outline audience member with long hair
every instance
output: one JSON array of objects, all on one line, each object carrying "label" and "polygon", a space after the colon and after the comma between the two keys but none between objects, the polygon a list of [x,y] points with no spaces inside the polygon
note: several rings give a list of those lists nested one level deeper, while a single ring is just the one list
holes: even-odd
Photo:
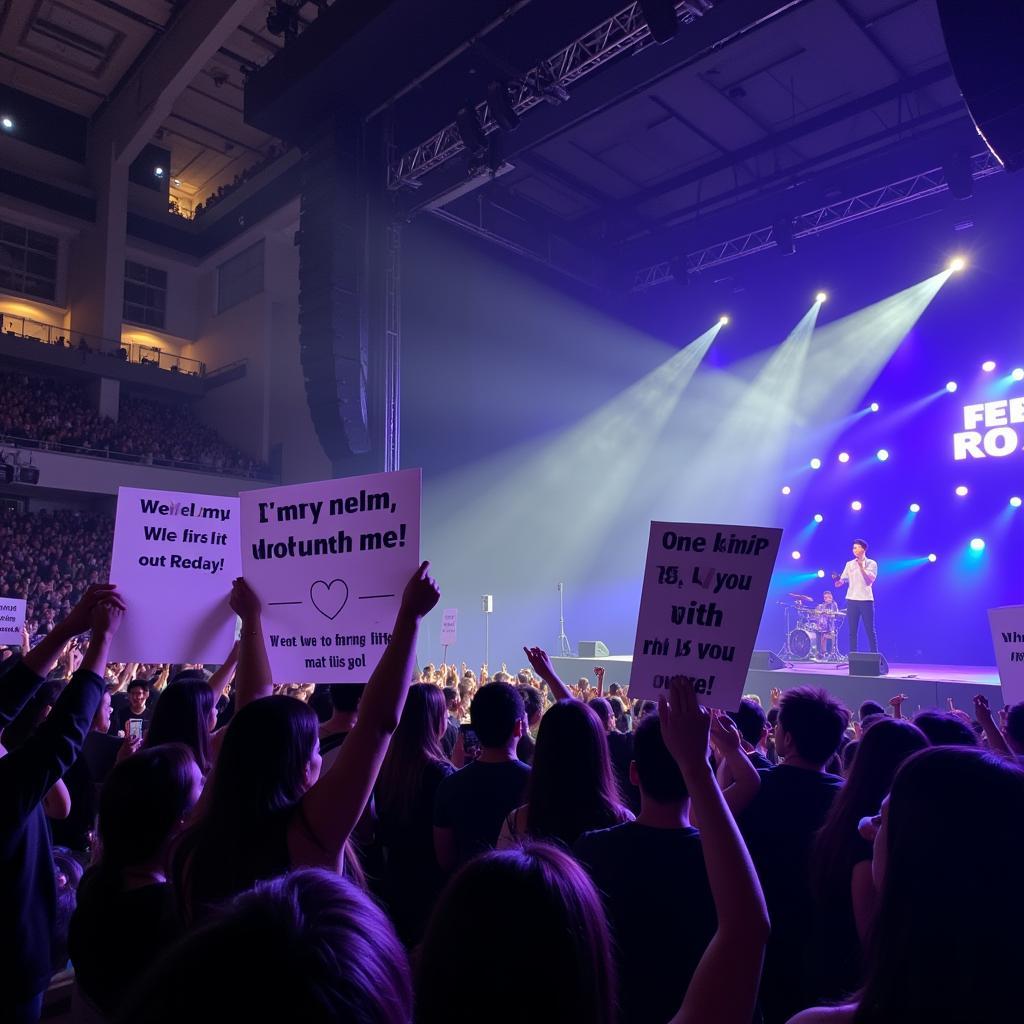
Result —
[{"label": "audience member with long hair", "polygon": [[[1020,922],[1024,917],[1024,894],[1015,882],[1024,845],[1024,771],[1009,759],[975,748],[945,746],[922,750],[908,759],[897,772],[890,795],[882,802],[871,868],[880,897],[868,950],[864,985],[851,1003],[797,1013],[790,1024],[956,1024],[1007,1021],[1018,1018],[1018,1000],[1007,992],[1020,965]],[[950,878],[1004,881],[992,894],[950,892]]]},{"label": "audience member with long hair", "polygon": [[199,920],[214,907],[251,888],[256,883],[298,867],[344,868],[346,844],[366,805],[392,735],[398,725],[414,665],[416,639],[420,620],[436,603],[440,594],[424,562],[407,584],[388,646],[370,679],[360,705],[360,716],[329,770],[321,776],[317,716],[310,706],[292,697],[273,694],[263,635],[259,599],[242,580],[235,581],[231,605],[242,620],[236,692],[237,710],[227,728],[210,784],[205,788],[195,822],[183,836],[174,858],[174,879],[187,921]]},{"label": "audience member with long hair", "polygon": [[[71,922],[69,946],[79,991],[87,1003],[108,1016],[114,1013],[127,990],[179,933],[175,902],[166,878],[166,861],[170,843],[180,831],[202,788],[202,776],[192,750],[182,742],[149,746],[116,764],[102,790],[99,812],[99,858],[85,875],[79,888],[77,908]],[[126,922],[130,922],[130,942],[124,942]]]},{"label": "audience member with long hair", "polygon": [[540,722],[525,804],[506,816],[498,846],[504,849],[525,837],[559,843],[569,848],[585,831],[610,827],[632,819],[633,815],[624,805],[612,772],[604,726],[592,708],[578,700],[560,700],[547,711]]},{"label": "audience member with long hair", "polygon": [[810,960],[809,992],[817,999],[838,998],[856,990],[862,981],[863,951],[874,915],[876,896],[871,871],[872,846],[857,832],[860,820],[875,814],[890,789],[897,770],[908,757],[930,745],[924,734],[909,721],[880,717],[864,731],[844,785],[816,837],[811,859],[812,885],[815,901],[815,930],[809,946]]},{"label": "audience member with long hair", "polygon": [[401,938],[410,947],[418,942],[445,877],[436,859],[433,838],[433,813],[438,785],[456,770],[443,752],[442,742],[448,723],[444,693],[436,685],[420,683],[411,685],[399,724],[382,764],[375,792],[378,840],[383,850],[383,875],[380,892]]},{"label": "audience member with long hair", "polygon": [[182,678],[173,680],[162,692],[156,705],[142,744],[142,750],[169,743],[182,743],[191,751],[201,774],[205,777],[211,766],[210,734],[216,725],[216,711],[214,691],[205,679]]}]

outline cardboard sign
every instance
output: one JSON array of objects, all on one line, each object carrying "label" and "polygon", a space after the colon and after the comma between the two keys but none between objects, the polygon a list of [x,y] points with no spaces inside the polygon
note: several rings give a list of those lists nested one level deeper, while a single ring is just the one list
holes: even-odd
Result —
[{"label": "cardboard sign", "polygon": [[740,526],[652,522],[630,681],[630,697],[656,698],[665,692],[673,676],[691,678],[701,704],[735,711],[739,704],[782,534],[781,529]]},{"label": "cardboard sign", "polygon": [[242,492],[240,499],[243,573],[262,601],[264,630],[274,682],[366,682],[389,641],[404,588],[419,562],[421,472],[417,469]]},{"label": "cardboard sign", "polygon": [[443,611],[440,636],[440,643],[442,647],[447,647],[455,645],[457,633],[457,609],[446,609]]},{"label": "cardboard sign", "polygon": [[991,608],[988,613],[1004,703],[1013,704],[1024,700],[1024,605]]},{"label": "cardboard sign", "polygon": [[26,613],[26,600],[19,598],[0,598],[0,645],[9,646],[21,646],[23,641],[22,632],[24,626]]},{"label": "cardboard sign", "polygon": [[240,574],[239,501],[233,497],[119,487],[110,576],[125,598],[127,612],[112,644],[110,660],[176,663],[224,662],[234,642],[235,618],[227,603],[233,579]]}]

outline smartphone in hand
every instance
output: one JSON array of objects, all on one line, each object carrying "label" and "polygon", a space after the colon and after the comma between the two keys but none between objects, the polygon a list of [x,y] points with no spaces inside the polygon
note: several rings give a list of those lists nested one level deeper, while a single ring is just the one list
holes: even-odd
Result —
[{"label": "smartphone in hand", "polygon": [[143,719],[139,718],[131,718],[127,720],[128,736],[133,739],[141,740],[143,735]]}]

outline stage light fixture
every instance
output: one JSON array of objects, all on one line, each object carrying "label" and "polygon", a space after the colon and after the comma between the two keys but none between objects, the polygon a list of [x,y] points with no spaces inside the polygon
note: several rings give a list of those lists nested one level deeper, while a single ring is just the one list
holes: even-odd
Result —
[{"label": "stage light fixture", "polygon": [[962,271],[966,266],[966,259],[962,256],[956,256],[950,260],[948,267],[950,271],[957,272]]},{"label": "stage light fixture", "polygon": [[1020,508],[1022,504],[1022,498],[1018,496],[1014,496],[1009,499],[1009,505],[1014,508]]},{"label": "stage light fixture", "polygon": [[820,458],[815,457],[810,460],[809,466],[813,470],[817,470],[821,468],[822,462]]},{"label": "stage light fixture", "polygon": [[824,578],[826,574],[824,569],[818,569],[817,574],[818,578]]},{"label": "stage light fixture", "polygon": [[844,464],[850,461],[850,454],[844,451],[839,453],[837,457],[839,462]]},{"label": "stage light fixture", "polygon": [[0,125],[4,130],[9,131],[13,130],[15,126],[15,121],[10,117],[6,115],[0,117]]},{"label": "stage light fixture", "polygon": [[794,550],[791,554],[792,559],[797,560],[801,559],[801,554],[799,550]]},{"label": "stage light fixture", "polygon": [[487,137],[478,119],[476,109],[470,105],[462,106],[457,112],[455,119],[456,127],[461,140],[467,151],[474,157],[480,157],[487,149]]},{"label": "stage light fixture", "polygon": [[881,462],[884,462],[888,460],[890,455],[889,451],[883,448],[876,451],[876,459]]},{"label": "stage light fixture", "polygon": [[995,370],[996,366],[995,361],[991,360],[987,360],[982,363],[981,370],[987,373],[990,373]]},{"label": "stage light fixture", "polygon": [[878,413],[880,408],[879,403],[875,402],[872,402],[869,408],[872,413]]},{"label": "stage light fixture", "polygon": [[728,315],[723,314],[719,318],[718,323],[723,326],[728,324],[731,321]]},{"label": "stage light fixture", "polygon": [[781,489],[781,493],[787,496],[791,494],[791,487],[788,485],[784,485]]},{"label": "stage light fixture", "polygon": [[850,506],[853,511],[861,511],[863,507],[862,502],[858,500],[852,501]]},{"label": "stage light fixture", "polygon": [[828,297],[826,292],[821,291],[816,294],[815,298],[815,302],[820,304],[825,302]]},{"label": "stage light fixture", "polygon": [[174,178],[173,180],[173,184],[176,188],[181,186],[181,180],[178,178]]},{"label": "stage light fixture", "polygon": [[937,554],[931,553],[927,556],[927,560],[931,563],[935,563],[937,560]]},{"label": "stage light fixture", "polygon": [[945,390],[950,393],[954,393],[958,390],[958,386],[957,382],[953,381],[948,381],[945,386]]},{"label": "stage light fixture", "polygon": [[158,166],[154,168],[154,175],[158,178],[162,178],[164,174],[164,170],[162,166]]},{"label": "stage light fixture", "polygon": [[1020,382],[1018,381],[1024,380],[1024,368],[1015,368],[1011,373],[1011,378],[1015,381]]},{"label": "stage light fixture", "polygon": [[639,0],[639,6],[652,38],[659,44],[668,42],[676,36],[678,29],[678,16],[675,3],[671,0]]},{"label": "stage light fixture", "polygon": [[824,516],[820,513],[816,513],[813,518],[815,523],[819,524],[823,522]]},{"label": "stage light fixture", "polygon": [[909,510],[910,512],[915,514],[919,512],[921,507],[918,503],[910,503]]},{"label": "stage light fixture", "polygon": [[514,107],[513,99],[507,84],[500,81],[492,81],[487,88],[487,95],[488,109],[501,129],[508,132],[513,131],[517,128],[520,122],[519,116]]},{"label": "stage light fixture", "polygon": [[960,497],[965,497],[968,493],[968,487],[964,485],[958,485],[955,489],[955,494]]},{"label": "stage light fixture", "polygon": [[970,542],[970,549],[974,552],[982,552],[985,548],[985,541],[981,538],[973,538]]}]

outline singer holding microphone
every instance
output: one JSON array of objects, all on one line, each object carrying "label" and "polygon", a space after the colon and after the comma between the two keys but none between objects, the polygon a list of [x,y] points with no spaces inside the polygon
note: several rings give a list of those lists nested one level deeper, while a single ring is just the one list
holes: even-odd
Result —
[{"label": "singer holding microphone", "polygon": [[867,542],[857,538],[852,545],[853,559],[847,562],[841,575],[832,574],[836,587],[848,586],[847,601],[850,652],[857,652],[859,625],[862,619],[870,651],[877,652],[877,640],[874,622],[874,607],[873,586],[878,574],[878,563],[867,557]]}]

